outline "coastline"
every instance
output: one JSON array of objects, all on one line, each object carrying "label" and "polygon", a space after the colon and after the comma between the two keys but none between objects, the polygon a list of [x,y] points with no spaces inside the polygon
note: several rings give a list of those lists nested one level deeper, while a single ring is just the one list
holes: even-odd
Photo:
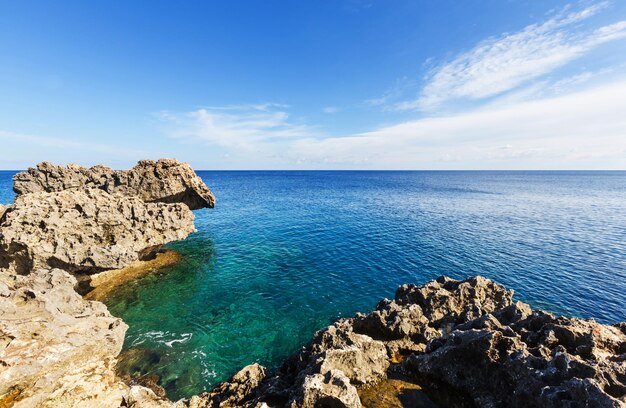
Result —
[{"label": "coastline", "polygon": [[[171,160],[139,163],[137,171],[115,172],[101,166],[90,169],[41,165],[20,176],[20,193],[14,204],[2,208],[0,267],[0,330],[4,347],[0,355],[5,370],[0,379],[0,405],[20,407],[39,406],[75,406],[311,408],[329,405],[345,408],[358,408],[366,404],[392,407],[418,399],[425,404],[455,406],[553,406],[591,404],[616,408],[626,403],[626,322],[610,325],[550,314],[513,300],[513,291],[480,276],[459,280],[444,277],[419,285],[401,285],[393,300],[382,299],[372,312],[339,320],[316,333],[309,343],[271,372],[256,363],[245,367],[229,380],[198,396],[169,402],[153,377],[138,381],[115,374],[127,326],[121,319],[111,316],[105,305],[99,302],[112,289],[178,261],[181,255],[173,251],[158,252],[161,244],[183,238],[194,229],[190,205],[212,206],[215,200],[189,167]],[[158,174],[154,183],[134,186],[129,190],[107,192],[108,184],[98,184],[102,178],[133,174]],[[83,298],[74,290],[86,274],[95,288]],[[163,183],[170,187],[153,203],[154,194],[159,194]],[[32,234],[17,233],[27,227]],[[59,182],[51,187],[46,180]]]}]

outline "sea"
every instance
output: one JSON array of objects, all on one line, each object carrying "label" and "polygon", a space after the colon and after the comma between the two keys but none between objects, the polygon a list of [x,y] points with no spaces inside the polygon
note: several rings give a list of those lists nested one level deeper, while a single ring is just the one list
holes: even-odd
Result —
[{"label": "sea", "polygon": [[[626,320],[626,171],[201,171],[197,172],[217,196],[216,208],[195,211],[197,231],[184,240],[166,245],[184,255],[182,261],[117,289],[105,301],[110,311],[129,325],[124,348],[130,362],[123,368],[131,375],[156,375],[170,398],[177,399],[205,391],[253,361],[272,368],[307,343],[315,332],[339,318],[372,310],[381,298],[392,298],[397,287],[405,283],[420,284],[442,275],[458,279],[480,274],[515,290],[515,298],[550,312],[611,323]],[[15,172],[0,172],[0,203],[12,203],[11,179]]]}]

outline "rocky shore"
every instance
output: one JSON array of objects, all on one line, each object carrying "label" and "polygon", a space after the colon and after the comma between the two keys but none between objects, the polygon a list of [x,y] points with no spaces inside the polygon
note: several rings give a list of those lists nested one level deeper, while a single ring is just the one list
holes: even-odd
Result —
[{"label": "rocky shore", "polygon": [[382,300],[371,313],[342,319],[316,333],[313,340],[271,372],[258,364],[249,365],[209,392],[176,402],[167,400],[156,382],[121,378],[114,373],[127,326],[96,300],[113,280],[132,279],[143,261],[156,262],[161,244],[184,238],[194,230],[191,210],[215,205],[215,197],[188,165],[170,159],[143,161],[130,171],[114,171],[106,167],[57,166],[45,163],[15,176],[16,202],[0,208],[0,407],[290,407],[294,408],[423,407],[626,407],[626,323],[605,326],[594,321],[556,316],[513,300],[513,291],[480,276],[459,281],[444,277],[421,285],[402,285],[391,300]]}]

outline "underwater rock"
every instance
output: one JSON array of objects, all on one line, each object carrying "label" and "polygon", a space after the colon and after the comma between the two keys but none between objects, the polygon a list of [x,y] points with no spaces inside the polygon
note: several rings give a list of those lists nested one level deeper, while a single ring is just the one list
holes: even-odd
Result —
[{"label": "underwater rock", "polygon": [[75,278],[66,272],[56,269],[37,269],[26,275],[9,274],[0,270],[0,406],[27,407],[72,407],[76,406],[105,407],[120,406],[123,396],[124,386],[117,378],[114,371],[115,359],[122,347],[127,326],[119,318],[113,317],[102,303],[83,300],[74,290]]},{"label": "underwater rock", "polygon": [[215,204],[215,197],[211,191],[189,165],[173,159],[161,159],[157,161],[147,160],[139,161],[137,165],[131,169],[117,171],[103,165],[99,165],[89,168],[71,164],[66,166],[56,165],[46,162],[39,163],[35,168],[31,168],[14,176],[14,191],[18,196],[36,192],[59,192],[65,190],[71,190],[95,188],[101,189],[109,193],[119,193],[124,195],[137,197],[146,202],[183,203],[193,210],[207,207],[212,208]]},{"label": "underwater rock", "polygon": [[137,198],[108,193],[98,189],[68,190],[51,193],[39,192],[19,196],[4,216],[0,225],[0,268],[12,269],[19,274],[25,274],[34,268],[41,267],[60,268],[72,273],[95,273],[105,270],[122,268],[138,260],[150,258],[164,243],[183,239],[190,233],[195,231],[193,224],[194,216],[187,206],[180,204],[146,203]]}]

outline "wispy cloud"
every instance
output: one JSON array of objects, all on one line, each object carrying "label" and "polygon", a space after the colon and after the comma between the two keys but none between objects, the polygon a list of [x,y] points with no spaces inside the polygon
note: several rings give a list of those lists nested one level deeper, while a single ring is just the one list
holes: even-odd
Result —
[{"label": "wispy cloud", "polygon": [[310,127],[291,120],[286,105],[268,103],[255,105],[242,105],[202,108],[194,111],[181,113],[166,111],[162,111],[156,114],[167,134],[173,137],[200,141],[224,147],[250,150],[263,143],[279,139],[290,139],[314,136],[314,130]]},{"label": "wispy cloud", "polygon": [[462,99],[477,100],[498,95],[516,88],[551,72],[586,54],[596,47],[610,41],[626,38],[626,21],[621,21],[594,29],[581,31],[579,23],[589,18],[605,7],[608,4],[604,2],[575,12],[564,11],[542,23],[530,25],[518,32],[483,41],[472,49],[459,55],[451,61],[436,68],[427,76],[425,85],[418,99],[401,102],[395,106],[399,109],[409,109],[432,110],[447,102]]},{"label": "wispy cloud", "polygon": [[[226,147],[231,154],[228,165],[234,168],[308,168],[453,169],[457,168],[520,169],[568,168],[575,169],[626,169],[626,83],[626,79],[580,91],[528,101],[520,101],[483,110],[413,120],[363,133],[340,136],[323,135],[308,131],[306,126],[290,124],[285,115],[274,116],[272,111],[242,115],[245,124],[235,126],[236,116],[229,116],[226,125],[205,127],[206,115],[214,115],[203,110],[173,116],[165,115],[164,120],[174,119],[173,125],[183,124],[180,135],[192,135],[195,139]],[[248,150],[239,148],[244,141],[253,141],[255,155],[252,163]],[[217,134],[223,130],[235,134],[235,142],[227,140],[229,136]],[[277,138],[271,130],[277,126],[283,135]],[[227,109],[228,115],[235,115]]]},{"label": "wispy cloud", "polygon": [[381,96],[376,98],[371,98],[364,101],[365,106],[382,107],[383,110],[391,110],[396,109],[394,105],[396,101],[404,96],[408,93],[417,89],[417,82],[407,77],[403,77],[396,80],[394,85]]},{"label": "wispy cloud", "polygon": [[626,168],[626,118],[623,114],[626,109],[626,80],[574,93],[533,101],[514,104],[496,109],[415,120],[352,136],[328,138],[323,140],[300,140],[294,143],[294,154],[308,157],[310,163],[323,163],[338,166],[365,165],[376,168],[583,168]]},{"label": "wispy cloud", "polygon": [[339,112],[341,109],[339,107],[333,106],[327,106],[322,109],[323,112],[329,114],[333,114]]}]

